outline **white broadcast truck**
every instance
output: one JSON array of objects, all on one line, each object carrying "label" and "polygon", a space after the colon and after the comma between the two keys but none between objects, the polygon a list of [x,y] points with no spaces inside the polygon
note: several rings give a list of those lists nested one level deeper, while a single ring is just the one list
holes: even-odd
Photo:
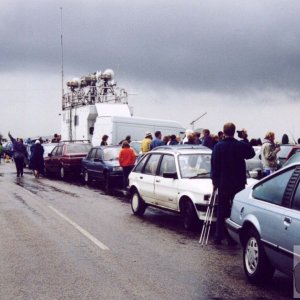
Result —
[{"label": "white broadcast truck", "polygon": [[185,131],[182,125],[176,121],[137,117],[133,116],[127,100],[127,94],[126,90],[117,88],[116,84],[113,80],[113,70],[107,70],[103,72],[98,72],[78,79],[76,78],[68,82],[67,85],[71,91],[63,95],[62,104],[62,111],[61,128],[62,140],[77,141],[82,140],[92,142],[93,146],[99,146],[102,138],[104,134],[109,135],[108,144],[116,145],[128,135],[130,135],[132,140],[141,141],[144,137],[146,132],[153,133],[158,130],[164,135],[169,135],[173,134],[183,136]]}]

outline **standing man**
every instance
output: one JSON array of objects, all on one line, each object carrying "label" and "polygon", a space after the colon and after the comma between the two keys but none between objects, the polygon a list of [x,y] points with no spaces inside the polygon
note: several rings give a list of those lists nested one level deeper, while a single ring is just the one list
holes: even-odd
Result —
[{"label": "standing man", "polygon": [[215,238],[215,244],[221,244],[223,239],[226,238],[229,245],[234,245],[235,243],[228,233],[225,226],[225,219],[230,216],[231,205],[235,194],[244,189],[246,184],[246,170],[245,159],[249,159],[255,156],[255,153],[251,145],[244,142],[237,141],[234,137],[236,126],[232,123],[226,123],[224,126],[224,139],[218,142],[215,146],[213,150],[211,164],[211,176],[213,183],[214,191],[218,190],[218,195],[217,218]]},{"label": "standing man", "polygon": [[211,137],[209,129],[204,129],[202,133],[203,133],[202,146],[208,147],[208,148],[212,150],[213,148],[214,143],[213,142],[213,138]]},{"label": "standing man", "polygon": [[163,141],[162,140],[162,136],[161,131],[156,131],[155,134],[155,139],[151,142],[150,147],[151,150],[155,149],[157,147],[165,145]]}]

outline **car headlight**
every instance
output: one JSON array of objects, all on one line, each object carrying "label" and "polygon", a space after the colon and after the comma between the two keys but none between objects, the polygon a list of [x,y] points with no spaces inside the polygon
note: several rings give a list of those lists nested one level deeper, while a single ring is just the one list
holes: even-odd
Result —
[{"label": "car headlight", "polygon": [[114,166],[112,170],[114,171],[112,172],[115,172],[122,171],[122,167],[120,166]]}]

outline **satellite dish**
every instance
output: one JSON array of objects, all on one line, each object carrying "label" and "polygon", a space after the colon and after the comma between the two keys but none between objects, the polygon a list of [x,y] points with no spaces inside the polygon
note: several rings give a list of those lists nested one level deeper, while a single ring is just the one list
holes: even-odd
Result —
[{"label": "satellite dish", "polygon": [[114,73],[112,69],[106,69],[101,75],[101,79],[108,80],[112,80],[114,77]]}]

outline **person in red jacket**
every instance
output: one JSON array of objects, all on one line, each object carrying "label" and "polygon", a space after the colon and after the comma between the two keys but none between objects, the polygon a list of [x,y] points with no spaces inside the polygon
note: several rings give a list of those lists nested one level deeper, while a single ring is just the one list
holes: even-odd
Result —
[{"label": "person in red jacket", "polygon": [[123,169],[123,185],[125,189],[128,185],[128,178],[130,173],[134,166],[136,159],[136,154],[134,150],[130,147],[129,143],[125,140],[122,144],[122,148],[119,154],[119,161],[120,165]]}]

